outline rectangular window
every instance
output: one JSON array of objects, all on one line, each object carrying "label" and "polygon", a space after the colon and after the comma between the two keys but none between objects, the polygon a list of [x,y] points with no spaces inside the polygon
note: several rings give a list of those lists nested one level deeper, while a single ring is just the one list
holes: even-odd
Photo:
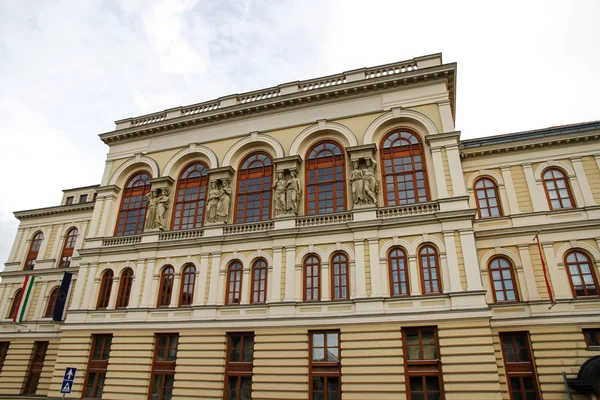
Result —
[{"label": "rectangular window", "polygon": [[72,196],[70,196],[66,198],[66,205],[72,205],[74,200],[74,197]]},{"label": "rectangular window", "polygon": [[407,384],[408,400],[427,399],[444,400],[444,395],[442,373],[440,362],[439,344],[437,331],[437,327],[428,327],[424,328],[414,328],[402,329],[405,371]]},{"label": "rectangular window", "polygon": [[151,389],[149,395],[149,400],[168,400],[172,399],[178,343],[178,333],[173,333],[163,334],[155,334],[155,345],[151,379]]},{"label": "rectangular window", "polygon": [[84,389],[85,398],[101,398],[102,396],[106,376],[112,341],[112,334],[104,334],[102,335],[92,335],[92,346],[88,364]]},{"label": "rectangular window", "polygon": [[7,354],[10,343],[11,342],[0,342],[0,372],[2,371],[3,367]]},{"label": "rectangular window", "polygon": [[340,331],[309,331],[309,400],[341,400],[341,364],[340,341]]},{"label": "rectangular window", "polygon": [[506,333],[500,333],[500,339],[509,389],[512,400],[522,399],[533,400],[537,400],[541,399],[537,383],[535,371],[535,366],[530,348],[528,332],[510,332]]},{"label": "rectangular window", "polygon": [[252,392],[251,390],[252,382],[253,363],[254,341],[254,333],[236,333],[227,333],[227,352],[225,377],[224,400],[250,400]]},{"label": "rectangular window", "polygon": [[48,346],[49,342],[47,341],[35,341],[33,350],[22,394],[27,395],[25,394],[35,395],[36,393]]},{"label": "rectangular window", "polygon": [[[583,329],[584,339],[585,337],[586,346],[588,349],[592,348],[596,348],[600,347],[600,329]],[[1,357],[0,360],[1,362]]]},{"label": "rectangular window", "polygon": [[82,194],[79,199],[79,203],[83,203],[87,202],[88,198],[88,195],[86,194]]}]

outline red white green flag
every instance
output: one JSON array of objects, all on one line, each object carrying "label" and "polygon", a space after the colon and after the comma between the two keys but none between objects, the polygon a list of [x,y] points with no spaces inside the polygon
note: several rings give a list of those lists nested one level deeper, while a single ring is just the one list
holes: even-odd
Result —
[{"label": "red white green flag", "polygon": [[25,318],[25,314],[27,307],[30,302],[33,295],[33,288],[35,277],[31,275],[27,275],[25,278],[19,301],[18,305],[17,310],[13,318],[13,322],[17,323],[21,323]]}]

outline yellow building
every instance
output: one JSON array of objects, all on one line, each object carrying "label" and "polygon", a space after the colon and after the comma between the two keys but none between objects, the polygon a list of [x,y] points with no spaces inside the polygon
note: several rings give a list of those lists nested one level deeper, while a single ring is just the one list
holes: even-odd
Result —
[{"label": "yellow building", "polygon": [[[21,223],[0,284],[0,395],[60,397],[66,367],[77,368],[67,398],[142,399],[376,399],[596,399],[600,358],[600,302],[597,277],[600,273],[600,121],[462,141],[454,126],[456,64],[443,64],[440,53],[387,65],[350,71],[117,121],[115,130],[99,136],[110,147],[100,185],[66,190],[60,206],[15,212]],[[64,316],[59,304],[68,301]]]}]

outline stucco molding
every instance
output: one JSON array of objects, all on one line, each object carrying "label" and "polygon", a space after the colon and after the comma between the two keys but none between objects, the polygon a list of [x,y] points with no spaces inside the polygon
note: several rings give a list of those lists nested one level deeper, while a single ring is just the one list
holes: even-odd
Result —
[{"label": "stucco molding", "polygon": [[285,156],[284,149],[280,142],[271,136],[263,134],[257,132],[253,132],[248,136],[242,139],[237,142],[228,150],[223,159],[223,167],[231,166],[231,162],[234,155],[240,151],[244,147],[249,144],[257,142],[265,143],[271,147],[275,153],[275,158],[281,158]]},{"label": "stucco molding", "polygon": [[312,246],[308,246],[310,247],[304,249],[299,252],[296,256],[295,264],[298,265],[302,265],[303,261],[306,256],[310,254],[314,254],[318,255],[320,259],[322,264],[324,263],[328,263],[328,259],[326,253],[321,249],[317,247]]},{"label": "stucco molding", "polygon": [[551,167],[555,167],[563,170],[568,176],[568,178],[576,178],[575,173],[573,169],[568,165],[562,162],[558,161],[554,161],[550,160],[551,161],[546,161],[542,163],[535,169],[534,174],[535,180],[538,182],[542,182],[542,172],[546,169]]},{"label": "stucco molding", "polygon": [[446,251],[445,246],[442,240],[441,240],[436,237],[426,235],[428,236],[422,236],[414,240],[409,251],[409,255],[417,256],[418,254],[417,252],[420,246],[428,244],[433,244],[437,249],[440,255],[445,255]]},{"label": "stucco molding", "polygon": [[505,257],[509,259],[512,265],[515,269],[519,269],[524,268],[518,255],[506,249],[502,248],[497,249],[492,249],[485,253],[482,257],[480,261],[480,267],[482,271],[488,271],[488,265],[491,259],[495,257]]},{"label": "stucco molding", "polygon": [[146,166],[150,168],[152,174],[151,178],[155,178],[159,177],[159,167],[157,162],[153,159],[147,156],[137,155],[129,159],[120,166],[117,169],[112,175],[109,181],[109,185],[116,185],[116,183],[126,170],[131,167],[138,165],[142,166],[142,165]]},{"label": "stucco molding", "polygon": [[266,260],[269,267],[274,265],[273,264],[273,260],[272,256],[268,253],[262,250],[258,250],[248,256],[247,259],[249,263],[249,266],[251,269],[254,263],[257,259],[264,259]]},{"label": "stucco molding", "polygon": [[505,185],[504,181],[501,175],[495,172],[490,170],[485,169],[476,171],[472,174],[471,174],[467,180],[467,190],[473,190],[474,182],[478,179],[482,177],[486,177],[487,176],[492,178],[496,183],[500,187]]},{"label": "stucco molding", "polygon": [[363,144],[367,144],[374,143],[373,140],[376,133],[382,125],[390,121],[405,119],[408,120],[416,121],[426,129],[426,134],[431,135],[438,134],[439,132],[433,121],[425,115],[416,111],[396,108],[380,116],[370,124],[365,133],[363,140]]},{"label": "stucco molding", "polygon": [[167,163],[163,171],[162,176],[170,176],[173,168],[179,161],[188,156],[193,155],[202,155],[206,157],[209,162],[208,169],[218,168],[218,159],[214,151],[207,147],[200,145],[193,144],[181,150],[172,157]]},{"label": "stucco molding", "polygon": [[600,251],[588,244],[580,241],[571,241],[561,246],[556,252],[556,260],[559,265],[564,265],[564,257],[567,252],[571,250],[582,250],[587,253],[593,257],[592,264],[597,264],[600,260]]},{"label": "stucco molding", "polygon": [[324,253],[326,257],[326,259],[322,260],[322,263],[327,262],[328,264],[333,254],[337,252],[343,252],[347,254],[349,258],[348,262],[354,262],[356,258],[355,255],[354,250],[350,247],[346,245],[343,244],[339,245],[334,245],[329,247]]},{"label": "stucco molding", "polygon": [[411,255],[415,256],[413,254],[409,254],[412,247],[410,243],[402,239],[397,238],[393,238],[393,240],[388,241],[383,244],[379,252],[379,256],[380,260],[386,260],[389,252],[393,248],[398,247],[402,248],[405,252],[407,256]]},{"label": "stucco molding", "polygon": [[348,143],[349,147],[356,146],[358,145],[358,141],[355,135],[350,128],[342,124],[333,122],[329,122],[325,120],[321,120],[316,123],[305,129],[295,138],[290,147],[289,155],[294,156],[299,155],[300,146],[308,140],[310,136],[320,131],[327,130],[338,132],[345,138]]}]

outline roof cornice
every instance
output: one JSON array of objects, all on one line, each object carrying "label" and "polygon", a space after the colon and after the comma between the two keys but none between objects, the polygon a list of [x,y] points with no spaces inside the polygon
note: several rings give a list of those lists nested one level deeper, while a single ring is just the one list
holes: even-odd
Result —
[{"label": "roof cornice", "polygon": [[28,219],[48,216],[62,214],[73,213],[85,211],[90,211],[94,209],[95,202],[88,202],[86,203],[81,203],[70,205],[63,205],[29,210],[17,211],[13,213],[17,219],[22,220]]}]

